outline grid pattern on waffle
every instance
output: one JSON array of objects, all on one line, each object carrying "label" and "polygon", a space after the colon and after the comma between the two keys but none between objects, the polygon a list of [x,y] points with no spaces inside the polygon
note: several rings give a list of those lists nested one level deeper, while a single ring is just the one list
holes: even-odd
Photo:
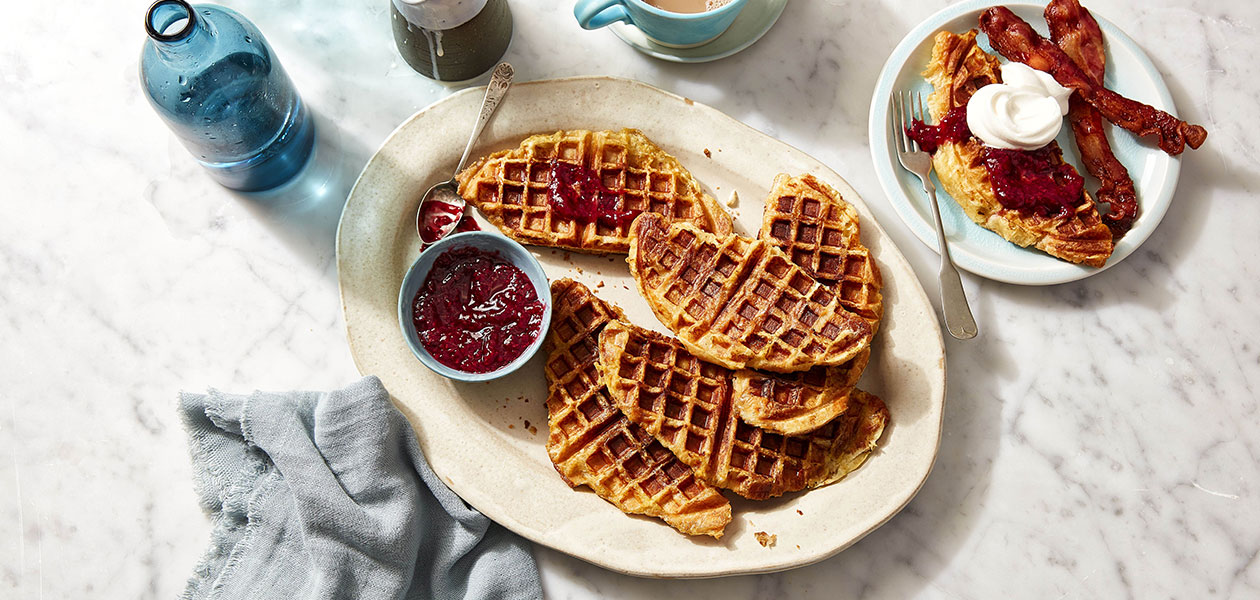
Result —
[{"label": "grid pattern on waffle", "polygon": [[854,207],[844,200],[836,190],[811,175],[796,177],[780,174],[776,179],[770,195],[765,202],[760,238],[773,244],[788,254],[791,260],[808,274],[836,291],[843,306],[867,320],[874,331],[882,315],[882,279],[879,269],[870,252],[860,241],[859,215]]},{"label": "grid pattern on waffle", "polygon": [[852,462],[852,449],[860,448],[860,454],[869,451],[878,437],[856,440],[859,431],[869,433],[871,429],[859,427],[865,414],[862,410],[842,415],[805,435],[783,435],[758,428],[741,419],[731,404],[732,371],[698,359],[673,339],[614,320],[600,335],[601,370],[613,401],[632,421],[645,428],[705,480],[752,499],[762,499],[814,486],[843,477],[837,470]]},{"label": "grid pattern on waffle", "polygon": [[840,366],[870,344],[871,328],[864,320],[844,309],[835,293],[820,285],[788,259],[787,255],[762,240],[750,240],[734,235],[716,236],[682,223],[667,224],[663,219],[646,216],[637,219],[630,260],[632,273],[660,321],[676,333],[692,352],[730,368],[754,367],[779,372],[803,371],[817,365]]},{"label": "grid pattern on waffle", "polygon": [[695,473],[642,428],[629,421],[609,398],[598,371],[597,336],[607,322],[620,312],[593,296],[587,288],[568,279],[553,283],[553,327],[548,339],[549,354],[545,369],[549,387],[547,405],[549,416],[548,452],[557,470],[571,486],[585,485],[625,512],[659,517],[683,533],[719,537],[730,520],[730,503],[710,485],[696,478]]},{"label": "grid pattern on waffle", "polygon": [[595,252],[627,252],[630,222],[619,224],[602,218],[588,224],[558,215],[549,201],[548,185],[552,179],[552,160],[588,168],[609,192],[619,198],[614,209],[659,214],[670,220],[680,220],[693,223],[705,230],[730,232],[730,220],[713,199],[704,194],[698,182],[675,160],[634,130],[610,131],[573,130],[527,138],[517,149],[496,153],[461,173],[461,195],[476,206],[489,221],[509,236],[526,243]]},{"label": "grid pattern on waffle", "polygon": [[805,433],[820,427],[846,411],[849,406],[848,396],[856,385],[870,358],[869,347],[840,367],[817,367],[808,371],[789,374],[770,374],[746,369],[737,371],[733,379],[733,402],[742,419],[750,424],[776,433],[791,434]]}]

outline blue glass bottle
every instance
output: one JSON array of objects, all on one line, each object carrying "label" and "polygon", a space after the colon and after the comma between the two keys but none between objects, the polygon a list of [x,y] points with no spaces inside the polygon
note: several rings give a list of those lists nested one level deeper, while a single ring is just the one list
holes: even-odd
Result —
[{"label": "blue glass bottle", "polygon": [[187,148],[221,185],[241,191],[263,191],[285,183],[301,170],[311,153],[314,140],[314,124],[291,82],[259,30],[253,24],[235,11],[214,5],[190,5],[184,0],[158,0],[147,10],[145,26],[149,37],[145,42],[140,63],[141,83],[151,104]]}]

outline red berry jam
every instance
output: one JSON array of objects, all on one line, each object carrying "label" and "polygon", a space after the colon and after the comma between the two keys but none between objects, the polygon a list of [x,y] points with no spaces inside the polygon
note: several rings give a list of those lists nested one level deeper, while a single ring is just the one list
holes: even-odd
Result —
[{"label": "red berry jam", "polygon": [[580,165],[569,164],[552,158],[550,168],[548,188],[548,200],[557,216],[585,224],[598,222],[617,227],[628,225],[641,211],[624,208],[624,196],[606,188],[600,180],[597,173]]},{"label": "red berry jam", "polygon": [[426,204],[419,218],[421,226],[420,233],[421,240],[426,246],[437,241],[443,228],[458,219],[455,229],[450,233],[455,233],[467,231],[476,231],[480,229],[473,218],[467,211],[467,204],[462,208],[445,202],[433,201]]},{"label": "red berry jam", "polygon": [[[989,175],[998,201],[1004,208],[1028,212],[1046,216],[1070,214],[1081,200],[1084,189],[1084,179],[1070,166],[1061,161],[1057,144],[1053,143],[1038,150],[1028,151],[1002,149],[984,146],[981,159]],[[950,110],[937,126],[929,125],[916,119],[905,131],[925,151],[934,154],[942,143],[961,143],[974,137],[966,124],[966,107],[961,105]]]},{"label": "red berry jam", "polygon": [[469,373],[487,373],[508,365],[522,354],[537,338],[541,330],[544,308],[532,283],[524,272],[495,252],[469,247],[460,247],[442,252],[413,301],[413,323],[424,347],[436,361],[450,368]]},{"label": "red berry jam", "polygon": [[1072,166],[1062,162],[1057,144],[1053,143],[1034,151],[1012,150],[984,147],[983,162],[989,174],[998,202],[1005,208],[1035,213],[1042,216],[1070,215],[1081,201],[1084,190],[1084,180]]},{"label": "red berry jam", "polygon": [[948,142],[960,143],[971,138],[972,134],[967,124],[966,113],[966,106],[952,108],[937,125],[928,125],[923,121],[914,119],[906,130],[910,138],[917,142],[922,150],[929,153],[935,153],[940,144]]}]

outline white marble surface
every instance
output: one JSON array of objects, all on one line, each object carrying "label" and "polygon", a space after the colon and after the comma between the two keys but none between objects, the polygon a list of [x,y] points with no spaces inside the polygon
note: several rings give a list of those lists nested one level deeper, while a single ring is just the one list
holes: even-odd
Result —
[{"label": "white marble surface", "polygon": [[[139,93],[137,66],[146,0],[109,3],[15,3],[0,26],[0,194],[6,214],[0,229],[0,598],[170,598],[177,595],[207,542],[209,525],[197,506],[175,401],[178,390],[333,388],[358,376],[344,343],[333,250],[336,216],[354,175],[391,129],[409,114],[453,91],[413,73],[396,55],[388,27],[387,0],[230,0],[262,29],[324,126],[326,152],[341,168],[319,203],[265,205],[227,192],[211,182],[159,121]],[[1179,191],[1163,224],[1141,249],[1118,266],[1082,282],[1040,289],[1004,285],[963,275],[983,333],[973,342],[946,341],[950,384],[944,437],[934,473],[914,501],[889,523],[830,561],[785,573],[704,581],[652,581],[613,574],[543,548],[536,549],[550,598],[979,598],[1260,597],[1260,412],[1260,267],[1256,97],[1260,12],[1255,3],[1196,0],[1093,0],[1089,6],[1141,42],[1167,80],[1182,114],[1212,132],[1205,149],[1186,154]],[[517,33],[507,55],[522,80],[581,74],[609,74],[635,78],[707,103],[823,159],[860,191],[926,282],[933,281],[935,257],[898,222],[873,177],[865,135],[870,91],[886,54],[916,22],[947,3],[941,0],[794,0],[765,39],[737,56],[710,65],[669,65],[639,55],[606,31],[582,32],[570,14],[571,2],[512,0]]]}]

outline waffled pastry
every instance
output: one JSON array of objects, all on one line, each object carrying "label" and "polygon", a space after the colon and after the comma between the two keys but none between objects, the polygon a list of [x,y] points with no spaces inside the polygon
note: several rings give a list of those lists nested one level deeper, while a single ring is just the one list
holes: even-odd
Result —
[{"label": "waffled pastry", "polygon": [[673,339],[614,320],[600,333],[600,370],[612,400],[631,421],[647,430],[706,481],[752,499],[762,499],[837,481],[862,464],[881,435],[888,417],[886,406],[876,397],[856,389],[849,395],[849,410],[809,434],[786,436],[762,430],[740,419],[732,404],[732,371],[700,360]]},{"label": "waffled pastry", "polygon": [[[629,231],[633,216],[643,212],[659,214],[668,220],[692,223],[703,230],[726,235],[733,229],[730,217],[681,164],[635,129],[616,131],[574,130],[531,136],[514,149],[497,152],[480,159],[457,175],[460,195],[479,209],[488,221],[510,237],[524,243],[595,253],[627,253]],[[555,198],[562,195],[559,210]]]},{"label": "waffled pastry", "polygon": [[645,214],[635,220],[628,263],[638,286],[659,320],[676,334],[692,353],[729,368],[756,368],[779,372],[795,372],[818,366],[840,366],[868,346],[872,335],[869,323],[843,308],[838,296],[807,275],[780,250],[762,240],[752,240],[735,235],[713,235],[685,223],[669,223],[657,215]]},{"label": "waffled pastry", "polygon": [[[879,269],[868,249],[861,244],[858,212],[835,189],[810,174],[797,177],[781,174],[776,177],[770,194],[765,203],[759,238],[777,246],[808,274],[837,293],[843,307],[867,320],[872,332],[876,332],[883,314],[882,280]],[[734,402],[742,418],[751,424],[777,433],[794,434],[813,430],[845,411],[848,405],[848,397],[869,361],[869,348],[839,367],[820,367],[791,376],[774,376],[747,370],[736,372]]]},{"label": "waffled pastry", "polygon": [[821,283],[828,284],[840,296],[840,302],[846,309],[863,317],[875,333],[883,313],[882,276],[870,252],[860,241],[859,213],[835,189],[811,175],[795,177],[780,173],[775,179],[772,191],[766,201],[759,238],[770,242],[788,254],[792,261]]},{"label": "waffled pastry", "polygon": [[[1096,267],[1102,267],[1114,249],[1111,230],[1102,222],[1094,202],[1086,191],[1074,209],[1064,214],[1044,216],[1035,212],[1004,208],[997,198],[990,176],[982,161],[983,143],[973,138],[963,143],[943,142],[932,156],[933,167],[942,186],[958,203],[973,221],[1021,247],[1033,246],[1057,258]],[[960,36],[946,31],[937,33],[931,62],[922,75],[935,87],[929,98],[929,110],[938,121],[952,108],[965,106],[976,90],[985,85],[1000,82],[999,61],[979,48],[975,40],[976,31],[972,30]],[[1057,165],[1062,163],[1061,150],[1054,141],[1050,144]]]},{"label": "waffled pastry", "polygon": [[598,299],[584,286],[567,278],[552,283],[553,322],[547,341],[548,359],[545,368],[549,389],[547,404],[549,432],[547,451],[558,472],[570,486],[586,485],[623,512],[659,517],[683,534],[720,537],[731,518],[731,504],[714,488],[697,478],[690,467],[683,463],[642,428],[629,420],[611,401],[598,371],[598,334],[611,319],[622,317],[619,309]]},{"label": "waffled pastry", "polygon": [[742,419],[751,425],[776,433],[797,434],[815,430],[846,411],[849,406],[849,398],[870,358],[869,347],[840,367],[820,367],[803,372],[788,374],[771,374],[745,369],[734,372],[733,378],[732,403]]}]

